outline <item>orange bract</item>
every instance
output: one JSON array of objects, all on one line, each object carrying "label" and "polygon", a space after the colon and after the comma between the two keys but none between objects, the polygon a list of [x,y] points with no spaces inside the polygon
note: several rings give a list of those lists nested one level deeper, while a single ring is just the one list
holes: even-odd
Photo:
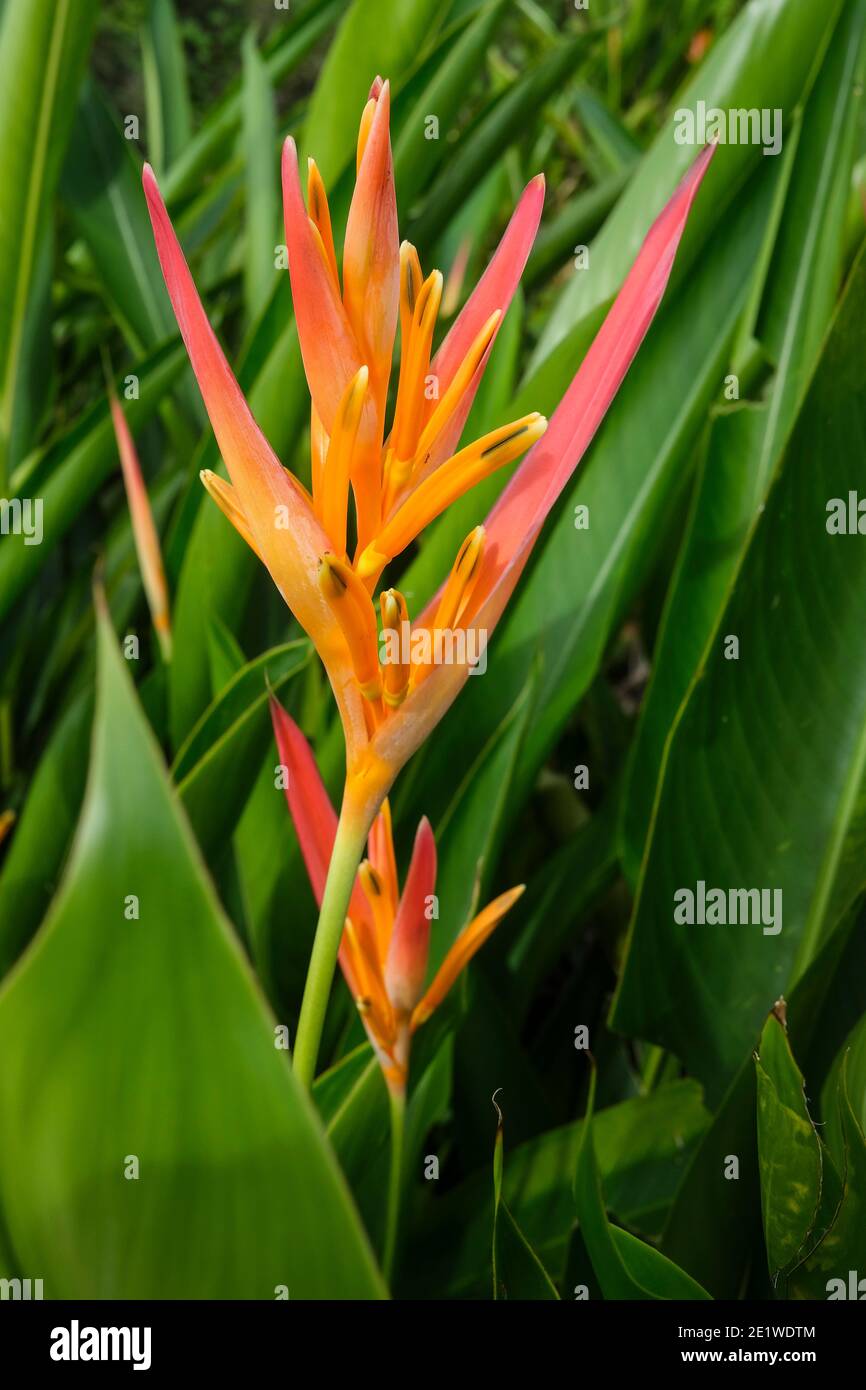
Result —
[{"label": "orange bract", "polygon": [[[385,800],[367,839],[369,858],[360,865],[345,924],[338,959],[389,1087],[400,1092],[406,1085],[411,1037],[444,999],[456,979],[523,892],[522,884],[495,898],[459,935],[425,990],[431,923],[435,918],[436,848],[431,826],[425,817],[420,823],[402,895],[399,889],[392,837],[389,803]],[[299,728],[276,700],[270,702],[280,759],[288,770],[287,799],[315,896],[320,903],[338,821],[320,777],[311,750]]]},{"label": "orange bract", "polygon": [[[444,286],[438,271],[424,278],[416,248],[399,242],[389,129],[390,87],[377,77],[362,116],[357,153],[357,179],[346,226],[341,277],[325,187],[315,163],[309,162],[305,206],[293,140],[284,145],[282,168],[286,240],[296,322],[311,399],[311,494],[277,461],[255,422],[208,323],[152,174],[146,166],[144,182],[163,274],[231,481],[204,475],[207,490],[264,563],[324,662],[346,732],[347,796],[359,824],[368,826],[400,769],[453,702],[506,604],[545,519],[599,425],[660,303],[689,208],[713,149],[703,152],[653,227],[608,317],[550,424],[535,412],[457,448],[487,360],[534,240],[543,205],[545,183],[540,175],[528,184],[488,268],[435,354],[432,348]],[[467,537],[445,586],[411,627],[405,599],[392,589],[382,596],[382,637],[372,597],[385,564],[409,547],[422,529],[467,490],[530,450],[486,522]],[[402,346],[393,421],[387,426],[388,388],[398,319]],[[456,627],[464,641],[416,645],[404,635],[434,638]],[[428,651],[447,651],[449,665],[430,662]]]}]

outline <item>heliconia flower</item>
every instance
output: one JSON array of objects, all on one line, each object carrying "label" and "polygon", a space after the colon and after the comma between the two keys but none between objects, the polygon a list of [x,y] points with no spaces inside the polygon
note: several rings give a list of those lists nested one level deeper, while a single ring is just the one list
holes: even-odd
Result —
[{"label": "heliconia flower", "polygon": [[171,657],[171,629],[168,590],[158,535],[151,510],[146,486],[132,436],[122,408],[112,385],[109,380],[108,391],[111,413],[130,513],[134,540],[145,593],[164,660],[169,661]]},{"label": "heliconia flower", "polygon": [[[201,476],[212,497],[259,556],[323,659],[346,733],[347,775],[344,808],[366,829],[399,771],[453,702],[507,603],[542,525],[596,431],[659,306],[693,198],[714,149],[704,150],[653,225],[607,318],[550,423],[533,412],[459,449],[460,437],[496,336],[532,246],[543,206],[545,182],[540,174],[528,184],[487,269],[435,354],[432,348],[444,287],[438,270],[424,278],[416,248],[399,242],[389,129],[390,85],[377,77],[362,117],[357,152],[357,179],[346,226],[341,277],[325,187],[314,161],[309,161],[305,205],[294,140],[285,141],[282,164],[286,240],[296,323],[311,400],[311,492],[282,467],[259,429],[209,325],[150,168],[145,165],[144,186],[165,281],[231,482],[207,472]],[[373,598],[384,566],[405,551],[429,523],[469,488],[529,451],[486,521],[468,536],[442,589],[412,625],[400,592],[388,588],[379,603],[385,632],[410,633],[408,642],[395,643],[397,670],[381,659],[379,623]],[[387,420],[388,386],[398,321],[401,345],[394,415]],[[447,663],[429,658],[437,650],[448,650]]]},{"label": "heliconia flower", "polygon": [[11,830],[15,822],[16,817],[14,811],[10,810],[5,810],[0,815],[0,845]]},{"label": "heliconia flower", "polygon": [[[392,836],[389,802],[385,800],[372,826],[368,841],[368,857],[360,866],[349,905],[339,952],[341,968],[391,1091],[405,1090],[412,1036],[442,1002],[456,979],[523,892],[522,884],[496,898],[460,933],[429,985],[425,987],[436,876],[436,846],[429,822],[424,817],[419,825],[402,894],[399,889]],[[288,769],[287,799],[316,901],[321,902],[338,820],[304,735],[282,706],[272,697],[271,711],[281,763]]]}]

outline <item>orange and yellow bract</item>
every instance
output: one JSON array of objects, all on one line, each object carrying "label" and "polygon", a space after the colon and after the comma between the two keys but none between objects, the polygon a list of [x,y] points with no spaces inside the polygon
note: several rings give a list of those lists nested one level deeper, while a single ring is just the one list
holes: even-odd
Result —
[{"label": "orange and yellow bract", "polygon": [[[368,840],[368,858],[361,863],[351,897],[340,945],[339,962],[390,1091],[400,1093],[406,1088],[411,1037],[443,1001],[456,979],[524,891],[521,884],[493,899],[461,932],[425,989],[436,873],[436,845],[428,819],[420,821],[406,878],[400,893],[393,843],[389,802],[385,800],[373,823]],[[300,729],[276,700],[271,699],[271,711],[280,758],[288,772],[287,799],[316,901],[321,903],[337,827],[337,817],[318,772],[312,752]]]},{"label": "orange and yellow bract", "polygon": [[[531,179],[481,280],[435,353],[433,347],[443,279],[437,270],[424,278],[416,248],[399,241],[389,128],[390,85],[377,77],[362,116],[357,150],[357,176],[346,227],[341,277],[325,187],[314,161],[309,162],[305,205],[294,140],[285,141],[282,165],[286,239],[296,322],[311,399],[311,492],[280,464],[258,427],[209,325],[150,168],[145,167],[144,184],[165,281],[231,482],[207,472],[202,477],[212,497],[259,556],[321,656],[335,695],[345,733],[347,773],[344,809],[365,832],[398,772],[453,702],[507,603],[547,515],[589,443],[648,328],[664,290],[690,205],[713,150],[704,150],[652,228],[613,307],[550,423],[532,412],[459,449],[460,437],[495,339],[533,243],[544,201],[544,177]],[[375,594],[383,568],[463,492],[528,449],[529,453],[486,520],[467,537],[441,590],[412,625],[421,635],[455,627],[474,639],[461,645],[468,658],[439,664],[409,661],[394,671],[380,665]],[[403,594],[387,588],[379,602],[384,628],[410,618]],[[392,418],[388,421],[388,391],[398,322],[402,349]]]}]

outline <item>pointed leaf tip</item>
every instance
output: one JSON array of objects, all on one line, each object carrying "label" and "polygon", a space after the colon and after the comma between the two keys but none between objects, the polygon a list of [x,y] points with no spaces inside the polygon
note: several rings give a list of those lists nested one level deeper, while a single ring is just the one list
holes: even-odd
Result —
[{"label": "pointed leaf tip", "polygon": [[427,905],[435,890],[437,865],[435,840],[429,820],[424,816],[418,825],[409,869],[396,916],[386,963],[385,976],[389,996],[397,1009],[409,1015],[423,992],[427,966],[431,921]]}]

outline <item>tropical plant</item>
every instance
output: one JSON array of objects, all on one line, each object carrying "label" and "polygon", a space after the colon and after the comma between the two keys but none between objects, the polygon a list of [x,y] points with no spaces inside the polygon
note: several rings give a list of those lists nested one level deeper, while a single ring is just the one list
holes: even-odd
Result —
[{"label": "tropical plant", "polygon": [[44,1279],[46,1298],[850,1298],[850,1271],[866,1273],[866,1033],[863,814],[866,649],[858,600],[866,419],[864,218],[866,0],[692,0],[667,8],[630,0],[300,0],[288,7],[131,0],[98,10],[84,0],[8,2],[0,8],[0,148],[5,165],[0,282],[0,1277]]}]

